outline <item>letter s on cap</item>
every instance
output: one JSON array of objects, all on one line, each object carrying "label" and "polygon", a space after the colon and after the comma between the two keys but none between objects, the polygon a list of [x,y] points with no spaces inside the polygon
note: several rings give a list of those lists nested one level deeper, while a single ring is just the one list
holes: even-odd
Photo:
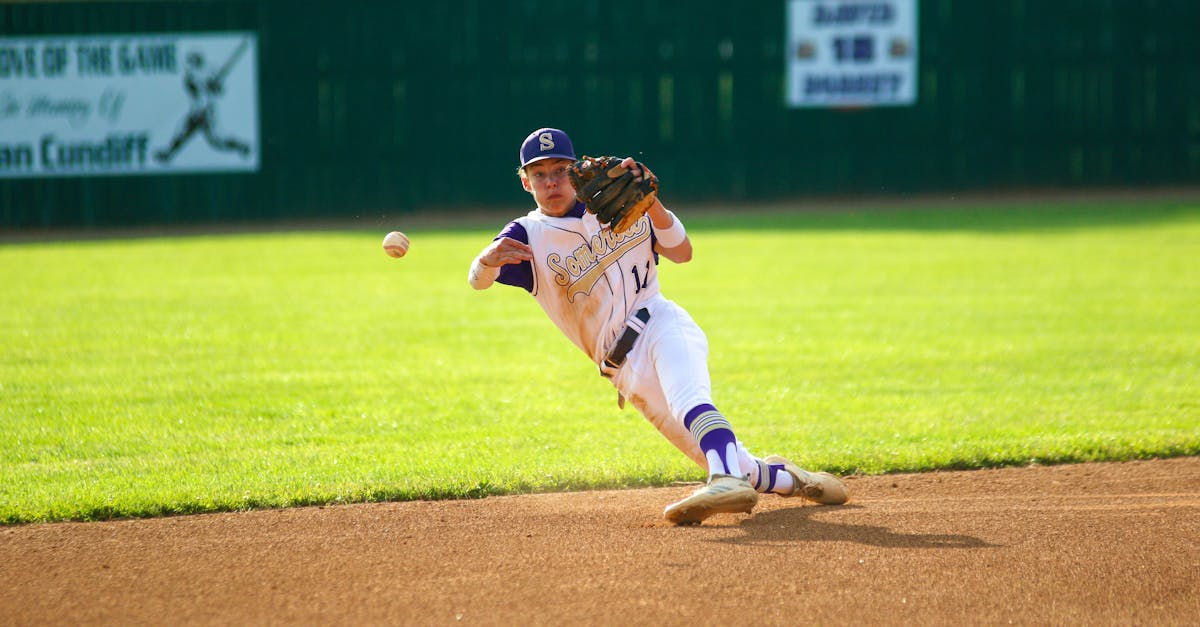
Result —
[{"label": "letter s on cap", "polygon": [[552,134],[548,132],[539,135],[540,150],[543,151],[554,149],[555,145]]}]

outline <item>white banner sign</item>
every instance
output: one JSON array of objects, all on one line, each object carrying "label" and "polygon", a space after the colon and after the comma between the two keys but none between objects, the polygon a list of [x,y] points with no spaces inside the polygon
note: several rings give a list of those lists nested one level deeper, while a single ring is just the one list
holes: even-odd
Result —
[{"label": "white banner sign", "polygon": [[787,103],[793,107],[847,107],[914,104],[917,96],[917,0],[789,0],[787,7]]},{"label": "white banner sign", "polygon": [[257,39],[253,32],[213,33],[133,34],[69,37],[0,38],[0,178],[150,174],[259,170]]}]

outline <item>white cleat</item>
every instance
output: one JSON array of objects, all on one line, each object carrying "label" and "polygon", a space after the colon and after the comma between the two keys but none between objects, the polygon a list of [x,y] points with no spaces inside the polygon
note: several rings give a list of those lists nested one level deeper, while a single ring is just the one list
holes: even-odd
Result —
[{"label": "white cleat", "polygon": [[714,474],[705,486],[697,490],[690,496],[667,507],[664,511],[664,518],[677,525],[698,524],[710,516],[720,513],[749,513],[758,502],[758,494],[745,478],[722,474]]},{"label": "white cleat", "polygon": [[841,480],[832,474],[824,472],[811,472],[804,470],[784,457],[777,455],[770,455],[763,459],[765,463],[773,465],[783,465],[785,470],[792,475],[794,483],[793,492],[786,497],[801,496],[808,500],[823,504],[834,505],[841,505],[849,500],[849,490]]}]

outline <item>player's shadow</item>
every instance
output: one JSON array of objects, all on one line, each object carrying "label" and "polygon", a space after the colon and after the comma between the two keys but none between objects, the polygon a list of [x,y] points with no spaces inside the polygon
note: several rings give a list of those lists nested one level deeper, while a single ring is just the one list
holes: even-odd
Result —
[{"label": "player's shadow", "polygon": [[966,549],[987,548],[997,546],[975,537],[961,534],[913,533],[897,532],[881,526],[835,522],[826,519],[840,511],[862,508],[855,505],[833,506],[807,506],[787,508],[757,513],[738,525],[745,535],[713,540],[717,542],[736,544],[770,544],[784,542],[848,542],[890,548]]}]

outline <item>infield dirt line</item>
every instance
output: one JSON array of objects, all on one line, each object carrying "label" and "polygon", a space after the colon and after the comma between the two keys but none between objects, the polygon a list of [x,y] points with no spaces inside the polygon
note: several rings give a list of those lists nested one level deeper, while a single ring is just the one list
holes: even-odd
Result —
[{"label": "infield dirt line", "polygon": [[15,526],[0,529],[0,624],[522,624],[888,624],[1194,624],[1200,608],[1200,457],[1163,460],[848,478],[854,496],[846,507],[825,507],[765,496],[754,515],[721,515],[699,527],[675,528],[660,519],[663,505],[691,492],[692,486],[488,498],[483,500],[365,504],[122,521]]}]

